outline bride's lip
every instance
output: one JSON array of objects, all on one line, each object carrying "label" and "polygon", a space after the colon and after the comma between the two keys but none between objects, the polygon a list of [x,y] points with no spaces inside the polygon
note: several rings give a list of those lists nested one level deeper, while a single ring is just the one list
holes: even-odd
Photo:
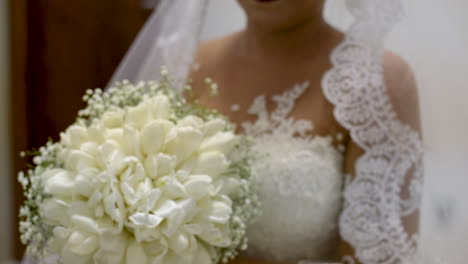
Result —
[{"label": "bride's lip", "polygon": [[277,0],[253,0],[256,2],[263,3],[267,3],[279,1]]}]

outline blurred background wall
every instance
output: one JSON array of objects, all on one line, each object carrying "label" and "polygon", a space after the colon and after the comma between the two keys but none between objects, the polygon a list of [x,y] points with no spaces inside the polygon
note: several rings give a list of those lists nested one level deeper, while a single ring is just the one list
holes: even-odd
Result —
[{"label": "blurred background wall", "polygon": [[12,210],[10,166],[11,162],[9,156],[10,147],[9,132],[9,77],[9,54],[8,50],[9,44],[8,32],[9,24],[9,14],[7,6],[7,0],[0,0],[0,261],[6,260],[11,258],[11,234]]}]

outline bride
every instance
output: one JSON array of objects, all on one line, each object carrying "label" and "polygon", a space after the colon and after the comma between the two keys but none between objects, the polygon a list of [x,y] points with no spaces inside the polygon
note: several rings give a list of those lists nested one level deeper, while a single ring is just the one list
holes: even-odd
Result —
[{"label": "bride", "polygon": [[[197,45],[206,1],[161,1],[156,13],[145,28],[115,75],[113,79],[154,79],[159,66],[166,65],[182,79],[188,76],[193,85],[193,94],[201,101],[220,110],[239,125],[239,130],[256,138],[255,149],[266,157],[254,165],[258,175],[258,187],[262,205],[262,215],[248,228],[249,246],[248,251],[232,263],[238,264],[261,263],[309,263],[338,262],[372,264],[416,263],[417,211],[419,207],[421,168],[421,153],[419,109],[416,84],[410,68],[399,56],[383,49],[382,41],[386,33],[399,15],[399,0],[373,1],[348,0],[348,5],[356,20],[347,32],[342,33],[326,23],[322,16],[325,0],[237,0],[248,17],[246,28],[240,32]],[[213,97],[205,86],[215,82],[220,93]]]},{"label": "bride", "polygon": [[[278,0],[267,1],[255,0],[238,0],[249,19],[245,30],[222,38],[202,43],[197,53],[195,62],[201,67],[191,74],[196,94],[200,95],[202,101],[220,110],[251,133],[260,137],[262,133],[277,134],[274,130],[287,123],[287,118],[306,121],[314,128],[301,135],[304,140],[292,138],[299,135],[301,131],[293,131],[288,135],[276,135],[262,140],[259,144],[278,144],[279,146],[259,146],[260,150],[271,153],[271,163],[260,171],[261,191],[264,214],[250,230],[249,258],[237,260],[233,263],[290,263],[304,259],[335,261],[341,256],[351,254],[344,242],[340,242],[337,235],[338,217],[341,206],[341,191],[344,174],[354,174],[356,160],[362,153],[361,147],[354,142],[347,129],[337,122],[333,115],[333,106],[324,95],[321,86],[323,75],[331,68],[330,55],[335,47],[344,40],[344,35],[323,21],[322,12],[325,1],[309,0],[290,1]],[[385,81],[392,103],[400,105],[397,117],[419,131],[419,122],[417,90],[410,68],[400,57],[386,51],[383,60]],[[285,111],[280,120],[270,123],[268,129],[258,131],[248,126],[253,114],[265,118],[275,110],[273,102],[290,104],[287,109],[276,109]],[[204,81],[208,75],[220,86],[219,95],[212,98],[205,88]],[[299,83],[307,84],[293,98],[289,98],[290,88]],[[261,98],[260,112],[248,105]],[[296,160],[302,157],[298,152],[317,159]],[[283,146],[293,143],[301,141],[301,147]],[[287,181],[295,181],[308,185],[301,187]],[[279,185],[273,187],[270,181],[280,181]],[[280,187],[283,183],[287,189],[286,194]],[[416,227],[412,225],[408,231],[414,232]],[[323,143],[327,138],[331,139],[329,144]]]}]

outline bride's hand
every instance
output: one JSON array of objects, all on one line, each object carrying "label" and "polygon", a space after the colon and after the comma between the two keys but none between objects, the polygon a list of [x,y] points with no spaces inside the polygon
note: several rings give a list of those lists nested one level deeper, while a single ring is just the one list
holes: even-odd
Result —
[{"label": "bride's hand", "polygon": [[232,261],[227,264],[290,264],[292,263],[278,262],[270,262],[266,261],[249,259],[250,258],[239,257]]}]

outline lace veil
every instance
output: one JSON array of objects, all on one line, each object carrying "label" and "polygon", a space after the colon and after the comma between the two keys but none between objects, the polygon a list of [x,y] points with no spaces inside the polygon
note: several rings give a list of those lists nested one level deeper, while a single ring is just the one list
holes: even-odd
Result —
[{"label": "lace veil", "polygon": [[[391,46],[412,65],[423,100],[423,129],[428,130],[429,143],[440,142],[440,133],[433,132],[437,127],[433,118],[439,113],[426,106],[434,102],[429,99],[435,93],[421,91],[436,68],[428,68],[431,57],[448,60],[441,55],[426,53],[428,57],[424,60],[421,51],[415,52],[418,56],[411,56],[412,49],[406,49],[401,39],[415,40],[412,30],[425,28],[425,32],[417,31],[420,41],[429,34],[430,29],[418,25],[422,20],[411,20],[412,11],[417,10],[420,18],[424,17],[415,3],[409,3],[410,11],[405,18],[402,0],[331,0],[325,11],[331,19],[331,23],[345,32],[346,38],[334,51],[331,56],[332,68],[323,76],[322,87],[325,95],[335,107],[334,113],[337,121],[349,131],[354,142],[362,148],[364,153],[356,162],[354,177],[347,185],[344,191],[345,206],[340,217],[340,231],[342,238],[354,248],[354,256],[344,259],[352,264],[356,258],[362,264],[432,263],[421,255],[418,244],[419,236],[407,230],[411,219],[420,214],[423,175],[430,169],[435,174],[433,168],[440,160],[440,149],[447,147],[444,143],[438,144],[432,151],[423,145],[420,133],[399,118],[407,106],[401,104],[408,95],[402,90],[393,95],[388,90],[383,59],[387,47]],[[198,44],[202,38],[209,0],[160,0],[157,8],[146,24],[110,82],[125,79],[133,81],[158,79],[160,67],[166,65],[175,78],[182,80],[188,76]],[[414,79],[403,76],[398,84],[403,87]],[[392,29],[396,25],[400,36],[395,37]],[[423,162],[424,152],[429,152],[429,157]],[[411,22],[398,24],[402,18]],[[450,32],[449,36],[455,37],[458,32]],[[424,44],[414,45],[410,46],[424,48]],[[451,84],[441,83],[441,87]],[[454,26],[446,26],[455,30]]]}]

